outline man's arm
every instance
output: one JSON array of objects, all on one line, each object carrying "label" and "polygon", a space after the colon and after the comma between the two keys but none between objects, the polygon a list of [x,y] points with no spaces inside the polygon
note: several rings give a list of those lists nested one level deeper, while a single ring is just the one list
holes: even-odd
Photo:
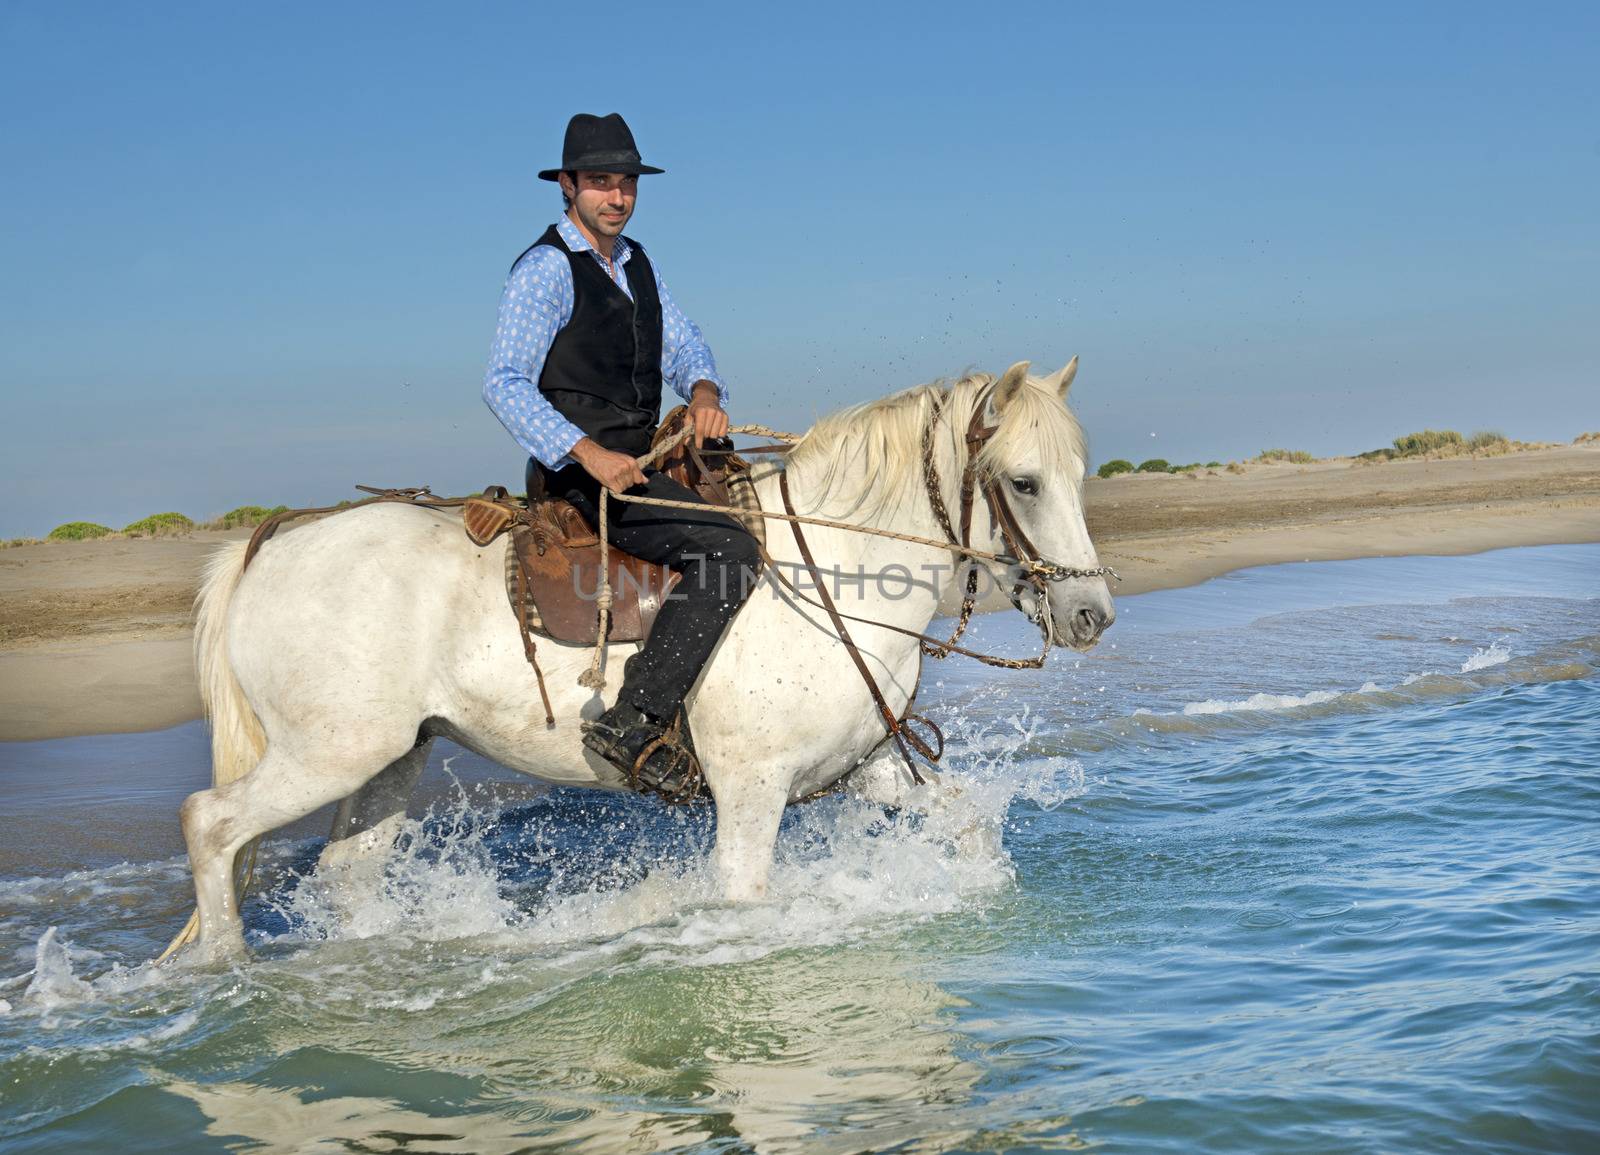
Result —
[{"label": "man's arm", "polygon": [[550,469],[560,468],[574,459],[569,455],[585,434],[560,414],[538,388],[537,382],[555,336],[571,317],[575,301],[570,267],[564,255],[547,245],[534,248],[510,273],[500,303],[497,326],[482,394],[487,405],[525,451]]},{"label": "man's arm", "polygon": [[714,358],[699,329],[678,307],[657,270],[656,285],[662,312],[663,341],[662,346],[662,374],[664,382],[689,403],[689,415],[694,424],[696,446],[700,445],[705,438],[726,436],[728,427],[727,406],[728,390],[719,373]]}]

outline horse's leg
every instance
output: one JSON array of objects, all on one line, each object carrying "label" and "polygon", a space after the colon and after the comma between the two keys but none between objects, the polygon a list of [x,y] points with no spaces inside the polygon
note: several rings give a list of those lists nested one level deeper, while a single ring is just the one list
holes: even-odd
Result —
[{"label": "horse's leg", "polygon": [[319,858],[319,870],[386,853],[391,848],[403,822],[406,808],[417,782],[426,766],[433,740],[430,736],[421,738],[414,747],[392,763],[339,805],[327,843]]},{"label": "horse's leg", "polygon": [[765,896],[773,860],[778,827],[787,802],[786,791],[761,781],[741,778],[716,784],[712,787],[717,807],[717,832],[712,860],[721,878],[725,899],[735,902],[757,900]]},{"label": "horse's leg", "polygon": [[195,883],[202,952],[213,956],[244,951],[244,942],[233,886],[232,869],[236,853],[252,839],[298,819],[359,789],[374,773],[372,768],[387,756],[364,758],[351,754],[329,757],[315,765],[288,748],[271,742],[260,762],[240,780],[192,794],[182,804],[180,815]]}]

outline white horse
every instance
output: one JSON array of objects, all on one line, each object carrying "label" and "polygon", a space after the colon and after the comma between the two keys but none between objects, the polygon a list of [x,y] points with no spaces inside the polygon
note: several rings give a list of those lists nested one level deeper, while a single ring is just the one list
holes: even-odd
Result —
[{"label": "white horse", "polygon": [[[446,737],[500,764],[553,784],[621,789],[621,776],[580,743],[579,723],[605,709],[633,643],[608,647],[606,696],[577,685],[592,649],[540,640],[538,652],[557,723],[548,729],[504,587],[503,542],[477,548],[451,512],[377,503],[270,538],[245,570],[244,543],[229,543],[211,558],[198,602],[196,644],[200,686],[213,729],[214,786],[188,797],[180,811],[197,894],[201,950],[212,956],[244,949],[233,881],[234,857],[255,838],[343,799],[329,855],[387,851],[435,735]],[[759,899],[764,893],[785,806],[856,771],[851,784],[867,796],[895,801],[904,770],[868,690],[821,609],[764,580],[731,624],[686,703],[694,741],[718,815],[713,861],[729,901]],[[993,480],[1041,557],[1079,570],[1098,566],[1082,515],[1083,437],[1065,402],[1077,359],[1058,372],[1038,379],[1020,362],[997,380],[985,374],[917,387],[824,418],[786,459],[789,487],[797,512],[943,540],[924,481],[922,431],[934,420],[933,455],[946,509],[958,512],[968,425],[978,405],[993,432],[975,457],[979,477]],[[1103,577],[1090,576],[1014,589],[1020,567],[878,536],[808,525],[804,531],[820,571],[845,575],[835,594],[841,612],[913,631],[926,631],[944,592],[929,576],[980,563],[1053,643],[1087,650],[1115,616]],[[909,708],[922,658],[916,638],[851,620],[849,630],[895,715]],[[769,553],[794,578],[800,555],[789,523],[768,520]],[[970,545],[1001,554],[1003,536],[982,499],[973,503]],[[765,511],[781,510],[776,464],[758,466],[757,487]]]}]

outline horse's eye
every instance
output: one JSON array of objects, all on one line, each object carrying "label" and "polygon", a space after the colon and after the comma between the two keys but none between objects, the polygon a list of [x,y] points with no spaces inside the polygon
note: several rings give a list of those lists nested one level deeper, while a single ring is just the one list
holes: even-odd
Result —
[{"label": "horse's eye", "polygon": [[1024,495],[1033,495],[1038,492],[1036,482],[1031,477],[1016,477],[1011,480],[1014,491]]}]

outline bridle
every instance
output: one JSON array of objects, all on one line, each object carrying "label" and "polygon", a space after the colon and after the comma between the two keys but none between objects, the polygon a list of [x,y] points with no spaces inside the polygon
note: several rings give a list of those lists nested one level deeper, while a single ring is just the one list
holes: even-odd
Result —
[{"label": "bridle", "polygon": [[[1110,577],[1120,580],[1114,569],[1106,565],[1087,569],[1065,566],[1045,560],[1018,520],[994,476],[980,480],[977,463],[980,452],[1000,427],[985,425],[983,419],[994,391],[993,384],[977,397],[965,434],[966,459],[959,488],[960,530],[958,537],[945,504],[935,454],[935,432],[943,413],[943,396],[935,393],[929,419],[922,432],[922,459],[925,487],[934,515],[950,544],[971,552],[970,532],[976,491],[981,488],[992,522],[999,530],[1007,555],[1022,570],[1009,596],[1014,606],[1022,611],[1018,596],[1025,584],[1034,588],[1036,608],[1025,616],[1044,632],[1047,652],[1051,628],[1047,623],[1049,584],[1073,578]],[[941,659],[956,651],[951,646],[966,630],[976,603],[977,565],[969,559],[966,586],[955,630],[947,643],[923,643],[922,650],[928,656]]]},{"label": "bridle", "polygon": [[[819,596],[813,599],[788,580],[763,548],[761,552],[769,571],[797,597],[826,611],[836,632],[869,690],[890,737],[894,739],[915,785],[924,783],[910,752],[913,748],[931,763],[938,764],[944,750],[944,735],[932,720],[909,711],[917,690],[914,686],[904,715],[897,717],[888,704],[844,624],[847,619],[918,638],[923,655],[943,659],[956,652],[993,666],[1016,669],[1043,667],[1050,647],[1052,628],[1048,621],[1048,585],[1071,578],[1110,577],[1121,580],[1110,566],[1086,569],[1066,566],[1044,560],[1016,517],[994,477],[979,478],[978,454],[999,429],[982,421],[994,388],[992,384],[978,396],[964,437],[967,456],[960,484],[959,537],[951,523],[934,454],[935,431],[942,414],[942,395],[934,394],[929,420],[922,432],[922,459],[925,487],[930,504],[949,545],[969,559],[966,587],[956,627],[950,638],[943,641],[905,628],[839,612],[807,545],[790,496],[786,471],[778,473],[780,495],[805,567]],[[1003,559],[1021,569],[1010,600],[1021,610],[1017,594],[1025,584],[1033,586],[1036,596],[1034,613],[1027,615],[1042,631],[1042,650],[1032,659],[1006,658],[979,653],[957,644],[968,625],[976,603],[978,558]],[[972,513],[980,489],[1009,556],[997,555],[970,545]],[[913,720],[929,728],[937,745],[930,745],[910,728]],[[848,526],[862,533],[882,532],[864,527]]]}]

